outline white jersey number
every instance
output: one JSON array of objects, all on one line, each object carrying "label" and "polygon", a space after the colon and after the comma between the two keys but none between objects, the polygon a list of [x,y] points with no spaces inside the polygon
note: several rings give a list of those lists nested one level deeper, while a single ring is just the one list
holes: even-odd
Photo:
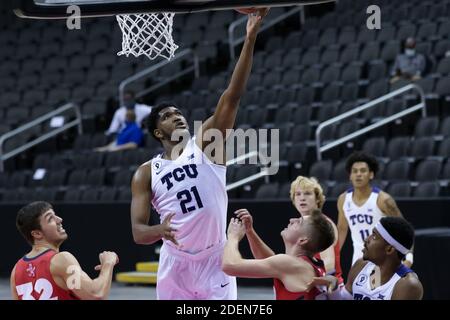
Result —
[{"label": "white jersey number", "polygon": [[32,295],[33,291],[41,295],[38,300],[58,300],[58,297],[52,297],[53,292],[53,288],[50,282],[47,279],[41,278],[36,281],[34,288],[32,282],[31,282],[16,286],[17,294],[22,297],[22,300],[36,300]]}]

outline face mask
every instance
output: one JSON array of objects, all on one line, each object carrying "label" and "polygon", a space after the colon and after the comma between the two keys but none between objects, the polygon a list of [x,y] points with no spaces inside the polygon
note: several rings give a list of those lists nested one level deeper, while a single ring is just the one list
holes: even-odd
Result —
[{"label": "face mask", "polygon": [[405,49],[405,54],[408,56],[414,56],[415,54],[415,49]]},{"label": "face mask", "polygon": [[124,105],[127,109],[133,109],[135,105],[135,101],[133,100],[128,100],[130,101],[126,101],[125,100]]}]

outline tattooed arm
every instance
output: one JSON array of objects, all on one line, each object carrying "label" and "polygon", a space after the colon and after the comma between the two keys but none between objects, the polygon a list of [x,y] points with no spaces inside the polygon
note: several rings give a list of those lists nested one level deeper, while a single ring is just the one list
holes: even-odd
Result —
[{"label": "tattooed arm", "polygon": [[402,214],[397,205],[394,199],[388,194],[387,193],[382,191],[379,196],[377,202],[377,204],[381,211],[387,216],[393,216],[402,217]]}]

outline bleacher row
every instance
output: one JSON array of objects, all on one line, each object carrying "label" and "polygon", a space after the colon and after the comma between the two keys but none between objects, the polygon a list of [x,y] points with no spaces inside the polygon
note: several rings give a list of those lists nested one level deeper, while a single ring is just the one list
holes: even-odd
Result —
[{"label": "bleacher row", "polygon": [[[82,154],[68,158],[52,158],[48,155],[38,157],[35,164],[35,170],[21,171],[0,174],[0,195],[3,202],[29,200],[43,194],[51,200],[68,201],[130,201],[130,181],[137,164],[146,161],[149,156],[141,151],[128,151],[124,153],[114,153],[106,155],[95,153],[88,155]],[[382,164],[374,184],[388,190],[395,197],[407,197],[411,196],[432,198],[442,196],[449,196],[448,189],[450,178],[450,161],[443,162],[438,159],[425,159],[417,162],[407,158],[399,158]],[[308,168],[297,161],[291,168],[281,166],[279,173],[271,183],[265,185],[261,180],[238,189],[230,191],[230,197],[289,198],[289,169],[291,174],[301,174],[317,177],[329,197],[336,197],[350,186],[348,180],[348,175],[345,170],[345,161],[341,160],[334,165],[332,160],[316,161]],[[227,173],[228,181],[239,180],[258,172],[259,168],[255,166],[245,165],[229,167]],[[36,175],[42,168],[46,168],[46,172],[37,179]],[[123,168],[128,162],[129,168]],[[10,188],[13,184],[14,190]]]},{"label": "bleacher row", "polygon": [[[229,192],[231,197],[288,198],[289,181],[299,174],[317,176],[331,198],[348,188],[348,177],[343,168],[343,158],[353,149],[361,148],[376,155],[383,166],[376,183],[396,196],[448,196],[450,173],[450,118],[443,118],[450,108],[450,58],[444,56],[450,48],[450,4],[446,1],[340,1],[335,10],[319,18],[308,16],[301,31],[289,30],[289,24],[265,41],[263,50],[256,50],[253,71],[236,122],[239,128],[280,128],[280,169],[278,175],[271,177],[269,185],[259,181]],[[114,19],[93,19],[86,22],[82,31],[68,32],[62,25],[55,27],[55,22],[28,22],[0,23],[2,30],[0,59],[0,88],[3,92],[0,101],[0,115],[5,120],[0,126],[0,135],[68,100],[80,103],[84,118],[105,116],[108,112],[108,101],[115,97],[118,82],[149,65],[146,59],[118,58],[110,49],[119,48],[120,34]],[[75,138],[69,149],[62,149],[54,154],[37,154],[28,168],[0,174],[0,201],[29,201],[44,195],[51,201],[130,201],[130,178],[136,166],[161,150],[159,144],[147,136],[144,148],[122,153],[101,154],[92,152],[92,148],[106,144],[103,127],[95,127],[93,131]],[[403,86],[405,82],[389,85],[389,77],[394,59],[402,49],[402,41],[409,36],[417,36],[417,49],[428,56],[426,76],[418,82],[427,94],[427,105],[432,106],[431,117],[418,120],[412,116],[325,155],[325,161],[317,162],[314,153],[313,133],[319,123],[365,102]],[[238,16],[231,11],[186,15],[179,15],[175,18],[174,35],[183,46],[201,49],[208,59],[218,59],[220,46],[226,45],[226,26]],[[226,70],[198,78],[176,94],[151,97],[154,103],[167,99],[174,100],[183,110],[189,121],[205,119],[213,110],[234,66],[232,61]],[[322,133],[323,141],[334,140],[376,120],[400,111],[417,101],[417,97],[409,95],[405,98],[395,99],[362,113],[349,121],[329,128]],[[379,4],[382,8],[382,31],[372,31],[365,27],[367,4]],[[228,182],[236,181],[259,171],[255,165],[228,168]],[[157,82],[180,69],[181,65],[174,63],[163,69],[150,81]],[[41,133],[37,130],[21,138],[21,143]],[[7,190],[12,185],[18,190]]]},{"label": "bleacher row", "polygon": [[[125,78],[154,63],[145,57],[137,59],[133,57],[127,58],[117,56],[113,50],[119,50],[121,43],[121,34],[115,18],[87,19],[82,21],[82,29],[68,31],[63,21],[31,21],[18,19],[0,5],[0,13],[4,16],[0,46],[4,49],[0,50],[0,88],[2,95],[0,102],[0,116],[5,120],[0,126],[0,134],[15,128],[26,120],[37,117],[68,101],[76,102],[80,105],[84,117],[105,117],[109,110],[107,102],[116,97],[118,84]],[[207,12],[188,15],[180,14],[175,18],[174,36],[181,48],[194,47],[202,62],[206,58],[217,57],[219,45],[227,42],[227,26],[240,15],[234,11]],[[152,75],[152,79],[134,85],[134,90],[139,90],[150,83],[161,81],[181,70],[183,63],[176,61]],[[285,9],[277,9],[272,15],[278,14]],[[28,140],[33,136],[30,134],[21,140]],[[13,147],[24,141],[18,141]],[[216,29],[221,27],[221,33]]]}]

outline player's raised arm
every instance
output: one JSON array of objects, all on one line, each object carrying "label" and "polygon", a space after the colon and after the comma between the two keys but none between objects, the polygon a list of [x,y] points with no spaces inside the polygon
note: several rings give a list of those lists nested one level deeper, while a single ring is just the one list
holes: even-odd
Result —
[{"label": "player's raised arm", "polygon": [[100,265],[96,267],[96,270],[101,270],[99,276],[92,280],[81,268],[76,258],[68,252],[61,252],[54,256],[51,262],[50,270],[54,279],[59,278],[64,282],[68,290],[72,291],[76,296],[83,300],[95,300],[106,299],[108,296],[110,291],[114,267],[118,262],[117,253],[106,251],[99,255]]},{"label": "player's raised arm", "polygon": [[228,239],[224,249],[224,253],[222,261],[222,268],[224,272],[230,275],[249,278],[281,278],[281,271],[285,268],[281,267],[285,264],[279,262],[286,260],[283,255],[277,255],[269,257],[265,259],[243,259],[239,251],[238,244],[245,234],[245,225],[237,219],[232,218],[228,227]]},{"label": "player's raised arm", "polygon": [[131,215],[131,221],[133,237],[134,241],[138,244],[151,244],[163,238],[169,240],[178,245],[177,241],[175,239],[175,231],[177,231],[170,226],[170,221],[174,214],[169,214],[161,224],[150,226],[148,225],[150,217],[151,185],[151,167],[149,162],[139,167],[133,176],[131,188],[132,190]]},{"label": "player's raised arm", "polygon": [[259,236],[253,227],[253,217],[247,209],[240,209],[235,212],[237,218],[241,220],[245,228],[245,232],[253,255],[255,259],[263,259],[275,255],[273,251]]},{"label": "player's raised arm", "polygon": [[[229,84],[227,88],[222,95],[219,101],[213,116],[206,120],[202,127],[203,134],[209,129],[218,129],[225,138],[226,130],[233,128],[240,100],[245,91],[247,82],[251,71],[253,60],[253,55],[257,34],[263,19],[268,14],[268,9],[262,8],[255,13],[248,15],[247,30],[246,38],[238,61],[236,65]],[[202,137],[198,134],[197,139],[197,145],[203,150],[210,141],[203,141]]]}]

